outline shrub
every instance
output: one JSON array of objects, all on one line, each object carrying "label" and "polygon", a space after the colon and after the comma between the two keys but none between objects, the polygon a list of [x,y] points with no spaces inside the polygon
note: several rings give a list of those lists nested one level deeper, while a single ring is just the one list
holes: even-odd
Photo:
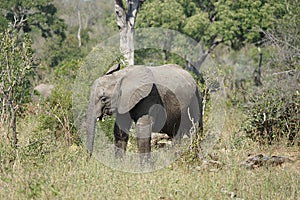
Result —
[{"label": "shrub", "polygon": [[[22,112],[24,108],[24,104],[30,101],[30,95],[31,85],[30,81],[32,77],[32,49],[31,47],[32,43],[27,33],[22,35],[18,32],[16,27],[10,24],[8,28],[2,33],[0,33],[0,97],[1,101],[0,106],[0,126],[8,127],[6,134],[0,134],[0,136],[3,136],[9,139],[9,141],[16,147],[18,142],[17,133],[17,118]],[[9,134],[12,132],[12,135]]]},{"label": "shrub", "polygon": [[47,130],[51,132],[58,138],[64,137],[68,144],[71,142],[71,135],[75,132],[75,128],[73,124],[72,117],[72,101],[71,97],[72,97],[71,91],[63,87],[61,83],[52,91],[51,96],[46,99],[41,103],[42,111],[39,117],[39,130]]},{"label": "shrub", "polygon": [[263,144],[266,143],[271,144],[282,139],[287,139],[288,143],[294,145],[300,145],[300,120],[300,109],[299,100],[300,98],[299,91],[292,88],[286,87],[282,87],[278,86],[271,89],[265,89],[261,91],[256,95],[250,98],[250,105],[247,111],[247,118],[243,128],[245,129],[246,135],[254,140],[258,141]]},{"label": "shrub", "polygon": [[103,131],[104,135],[107,137],[110,142],[113,142],[114,140],[114,125],[115,121],[114,117],[108,116],[107,116],[104,121],[97,124],[99,128]]},{"label": "shrub", "polygon": [[264,89],[255,94],[250,100],[250,106],[248,112],[248,118],[244,127],[247,134],[250,138],[263,142],[266,142],[270,144],[283,138],[287,139],[288,144],[300,145],[300,113],[299,108],[300,100],[299,87],[300,83],[299,74],[300,59],[299,42],[299,14],[299,8],[294,4],[298,4],[292,1],[287,4],[288,11],[282,19],[276,20],[273,28],[266,31],[262,31],[265,35],[265,44],[267,56],[266,62],[267,68],[263,67],[263,85]]},{"label": "shrub", "polygon": [[74,80],[76,76],[76,72],[80,65],[80,61],[76,60],[73,60],[68,62],[63,62],[54,72],[54,78],[53,78],[56,83],[55,87],[52,91],[51,95],[45,99],[41,103],[41,112],[38,117],[39,123],[39,130],[47,130],[55,135],[59,139],[63,139],[65,143],[70,144],[74,142],[79,142],[78,136],[73,118],[72,105],[72,89]]}]

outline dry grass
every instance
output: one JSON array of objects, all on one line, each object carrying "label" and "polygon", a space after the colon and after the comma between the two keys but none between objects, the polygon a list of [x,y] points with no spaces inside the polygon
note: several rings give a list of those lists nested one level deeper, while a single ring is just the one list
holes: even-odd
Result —
[{"label": "dry grass", "polygon": [[[53,152],[39,155],[26,155],[26,151],[21,148],[18,152],[16,158],[9,163],[4,163],[1,158],[0,179],[0,199],[232,199],[300,199],[300,178],[299,147],[286,147],[278,146],[262,147],[247,139],[239,137],[234,134],[241,121],[239,112],[228,112],[226,125],[218,143],[210,154],[210,158],[218,161],[218,164],[211,164],[200,161],[188,165],[182,158],[168,167],[155,172],[139,174],[126,173],[110,169],[94,159],[87,162],[84,148],[75,145],[68,147],[57,145]],[[263,153],[269,155],[275,155],[288,156],[297,162],[284,164],[281,166],[273,167],[267,166],[251,170],[246,169],[239,164],[253,154]],[[33,134],[32,127],[33,119],[23,123],[24,134]]]}]

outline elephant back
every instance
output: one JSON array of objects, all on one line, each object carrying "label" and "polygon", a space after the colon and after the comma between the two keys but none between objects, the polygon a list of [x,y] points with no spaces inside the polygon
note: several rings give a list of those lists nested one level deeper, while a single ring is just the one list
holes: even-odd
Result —
[{"label": "elephant back", "polygon": [[165,65],[154,67],[149,67],[149,68],[152,72],[153,76],[155,80],[154,81],[158,88],[160,88],[159,90],[160,94],[162,97],[166,96],[170,92],[176,95],[176,97],[179,101],[182,109],[186,109],[188,105],[195,96],[197,91],[197,85],[195,81],[191,75],[186,71],[181,68],[180,66],[173,64],[167,64],[169,65]]}]

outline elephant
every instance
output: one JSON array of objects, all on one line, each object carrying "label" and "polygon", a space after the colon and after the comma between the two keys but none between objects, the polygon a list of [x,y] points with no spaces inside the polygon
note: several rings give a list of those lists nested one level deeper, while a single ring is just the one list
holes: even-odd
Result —
[{"label": "elephant", "polygon": [[42,84],[44,83],[40,84],[34,88],[34,93],[32,97],[33,102],[37,102],[41,99],[39,98],[46,98],[50,96],[52,92],[53,88],[54,90],[54,85],[50,84]]},{"label": "elephant", "polygon": [[86,121],[86,150],[91,157],[93,151],[96,122],[107,115],[114,115],[115,119],[114,130],[114,139],[115,157],[122,159],[125,154],[129,136],[129,130],[133,121],[135,124],[135,131],[137,142],[137,146],[141,162],[148,161],[151,159],[151,132],[165,133],[171,138],[179,138],[186,134],[188,134],[191,128],[197,125],[197,129],[202,128],[202,98],[195,81],[189,73],[176,64],[167,64],[160,66],[148,66],[136,65],[130,66],[120,69],[120,65],[118,64],[113,66],[101,77],[95,80],[91,88],[89,103],[87,110]]},{"label": "elephant", "polygon": [[44,83],[40,84],[33,89],[38,92],[41,96],[45,98],[51,95],[52,90],[54,89],[54,85],[50,84],[42,84]]}]

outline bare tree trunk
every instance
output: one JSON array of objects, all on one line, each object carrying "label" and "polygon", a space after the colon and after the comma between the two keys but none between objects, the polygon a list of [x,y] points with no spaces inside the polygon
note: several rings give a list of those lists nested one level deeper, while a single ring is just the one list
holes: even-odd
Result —
[{"label": "bare tree trunk", "polygon": [[123,27],[125,28],[120,29],[120,48],[123,53],[125,58],[127,61],[129,65],[134,65],[134,43],[133,39],[134,35],[134,29],[129,26],[127,27]]},{"label": "bare tree trunk", "polygon": [[120,48],[123,53],[125,58],[127,61],[129,65],[134,65],[134,39],[133,41],[134,35],[134,27],[137,14],[140,4],[144,1],[138,0],[127,0],[128,5],[128,9],[127,13],[126,13],[124,5],[122,1],[123,0],[115,0],[115,10],[117,23],[120,33]]}]

